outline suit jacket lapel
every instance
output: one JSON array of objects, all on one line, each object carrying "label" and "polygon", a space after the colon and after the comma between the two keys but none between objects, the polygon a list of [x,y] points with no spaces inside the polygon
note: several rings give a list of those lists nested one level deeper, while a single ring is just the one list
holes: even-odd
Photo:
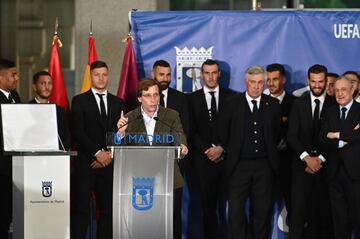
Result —
[{"label": "suit jacket lapel", "polygon": [[266,119],[266,117],[271,115],[268,110],[269,110],[269,102],[265,98],[263,94],[260,101],[259,110],[260,110],[264,111],[263,112],[264,131],[264,138],[267,139],[268,133],[268,128],[269,124],[268,124],[270,121]]},{"label": "suit jacket lapel", "polygon": [[307,125],[308,123],[307,127],[309,128],[309,132],[312,132],[313,128],[313,127],[312,106],[311,97],[309,93],[306,97],[305,103],[303,111],[305,118]]},{"label": "suit jacket lapel", "polygon": [[206,120],[207,123],[210,123],[210,116],[207,104],[205,95],[203,89],[200,92],[199,102],[200,106],[199,108],[202,112],[202,114],[205,118],[203,119]]},{"label": "suit jacket lapel", "polygon": [[[157,121],[155,125],[154,134],[157,133],[162,133],[164,132],[164,128],[165,126],[163,122],[159,121]],[[164,120],[166,115],[165,111],[163,107],[159,106],[159,110],[158,111],[157,116],[160,120]]]}]

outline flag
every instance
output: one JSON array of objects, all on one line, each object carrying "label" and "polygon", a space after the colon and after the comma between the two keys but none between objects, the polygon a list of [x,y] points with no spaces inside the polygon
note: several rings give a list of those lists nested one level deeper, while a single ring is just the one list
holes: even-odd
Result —
[{"label": "flag", "polygon": [[91,88],[90,73],[90,65],[95,61],[98,59],[96,51],[95,43],[95,39],[93,37],[91,33],[88,39],[88,63],[85,72],[83,80],[83,82],[81,90],[82,93],[87,91]]},{"label": "flag", "polygon": [[126,40],[127,45],[125,50],[120,78],[118,90],[117,95],[124,101],[127,111],[128,111],[136,107],[137,103],[136,97],[136,93],[138,80],[138,74],[136,61],[135,54],[132,43],[132,37],[129,35]]},{"label": "flag", "polygon": [[69,105],[66,88],[62,70],[62,68],[59,57],[57,45],[61,46],[61,43],[57,35],[55,35],[52,44],[52,48],[49,66],[49,72],[52,78],[53,88],[52,93],[49,99],[50,102],[58,105],[64,107],[65,111],[68,112],[69,110]]}]

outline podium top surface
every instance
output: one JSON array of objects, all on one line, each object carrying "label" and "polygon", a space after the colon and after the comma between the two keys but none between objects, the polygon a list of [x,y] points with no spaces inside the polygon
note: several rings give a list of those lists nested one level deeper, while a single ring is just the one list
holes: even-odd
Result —
[{"label": "podium top surface", "polygon": [[108,146],[108,148],[113,149],[178,149],[181,147],[179,146]]},{"label": "podium top surface", "polygon": [[18,151],[8,151],[3,153],[6,155],[17,156],[51,156],[62,155],[77,156],[77,152],[75,151],[26,151],[22,152]]}]

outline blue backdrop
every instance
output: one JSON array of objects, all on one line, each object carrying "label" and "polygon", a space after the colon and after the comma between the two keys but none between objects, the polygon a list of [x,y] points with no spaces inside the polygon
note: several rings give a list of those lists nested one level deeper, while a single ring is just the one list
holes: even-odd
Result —
[{"label": "blue backdrop", "polygon": [[[360,71],[360,36],[359,32],[360,20],[360,12],[353,11],[208,11],[142,12],[131,12],[131,26],[140,78],[147,75],[149,78],[153,62],[159,59],[167,60],[172,66],[172,81],[171,86],[182,91],[191,91],[201,87],[198,69],[203,61],[208,58],[217,59],[220,63],[221,73],[221,84],[237,91],[244,91],[244,73],[247,67],[254,64],[263,66],[276,62],[284,64],[287,72],[287,90],[292,91],[306,85],[306,71],[312,65],[318,63],[327,66],[328,70],[340,74],[348,70]],[[272,237],[277,239],[286,238],[285,233],[288,229],[286,222],[286,211],[284,211],[282,203],[280,199],[276,204],[273,218],[274,228]]]}]

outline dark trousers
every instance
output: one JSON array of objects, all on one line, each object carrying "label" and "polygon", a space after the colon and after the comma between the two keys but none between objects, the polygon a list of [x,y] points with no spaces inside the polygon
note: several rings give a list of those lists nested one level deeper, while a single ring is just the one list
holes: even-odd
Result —
[{"label": "dark trousers", "polygon": [[278,184],[282,195],[284,199],[285,204],[289,217],[291,213],[291,156],[290,152],[287,151],[289,150],[286,150],[284,151],[279,152],[280,158],[280,167],[278,179]]},{"label": "dark trousers", "polygon": [[174,190],[174,200],[173,205],[174,203],[173,212],[173,238],[176,239],[181,239],[182,237],[182,220],[181,216],[182,200],[182,189],[184,188],[178,188]]},{"label": "dark trousers", "polygon": [[333,238],[333,229],[331,217],[331,210],[327,184],[326,180],[325,169],[323,168],[314,175],[306,173],[305,171],[295,167],[292,172],[292,184],[290,226],[289,239],[329,239]]},{"label": "dark trousers", "polygon": [[199,178],[198,178],[200,185],[201,201],[203,214],[203,218],[204,238],[209,239],[226,238],[226,188],[224,171],[225,169],[225,165],[222,161],[220,164],[216,165],[210,162],[202,162],[201,166],[197,168]]},{"label": "dark trousers", "polygon": [[1,193],[2,191],[0,198],[0,238],[8,239],[8,232],[12,219],[12,180],[11,176],[0,175],[0,183]]},{"label": "dark trousers", "polygon": [[82,162],[82,160],[78,160],[75,175],[75,206],[74,229],[74,239],[85,239],[90,220],[90,200],[91,192],[95,190],[97,208],[98,206],[100,213],[97,228],[97,239],[112,239],[113,230],[112,223],[112,198],[113,174],[112,165],[99,169],[91,169],[89,163],[90,162]]},{"label": "dark trousers", "polygon": [[[267,159],[256,159],[254,160],[240,160],[229,180],[229,219],[230,237],[233,239],[244,239],[251,235],[252,235],[254,239],[264,239],[267,231],[270,225],[270,217],[272,202],[272,191],[274,179],[274,173]],[[246,210],[245,206],[248,198],[250,198],[251,208],[250,215],[251,213],[250,227],[247,225],[249,224],[246,219]]]},{"label": "dark trousers", "polygon": [[353,180],[350,178],[343,165],[341,165],[338,170],[335,176],[329,184],[329,189],[332,211],[333,215],[334,231],[335,239],[350,239],[353,230],[357,236],[360,236],[360,180]]}]

